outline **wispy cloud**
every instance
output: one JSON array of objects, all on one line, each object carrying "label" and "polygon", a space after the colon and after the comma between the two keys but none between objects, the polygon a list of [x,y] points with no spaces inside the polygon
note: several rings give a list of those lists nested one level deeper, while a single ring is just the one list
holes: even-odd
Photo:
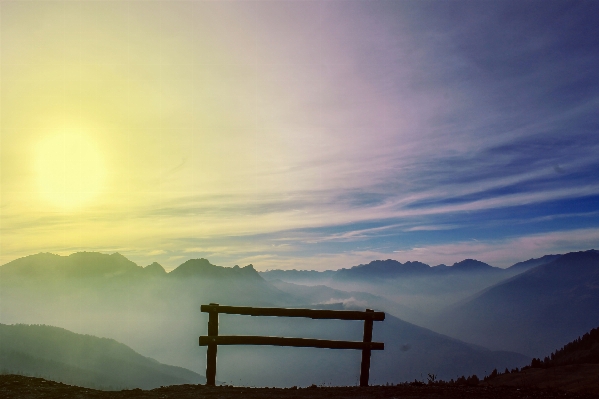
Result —
[{"label": "wispy cloud", "polygon": [[419,226],[415,226],[404,230],[407,232],[414,231],[430,231],[449,230],[454,229],[459,227],[459,225],[423,225]]},{"label": "wispy cloud", "polygon": [[246,262],[256,264],[259,270],[274,269],[295,269],[318,270],[337,269],[342,267],[346,268],[360,264],[368,263],[375,259],[394,259],[402,262],[411,261],[420,261],[433,266],[440,264],[452,264],[467,258],[477,259],[498,267],[508,267],[517,262],[544,255],[599,248],[599,229],[592,228],[528,235],[510,239],[478,241],[472,240],[434,245],[427,245],[400,250],[394,250],[386,252],[374,250],[350,251],[339,253],[327,253],[303,258],[278,254],[263,255],[244,258]]},{"label": "wispy cloud", "polygon": [[[85,25],[94,29],[68,32],[84,41],[102,31],[104,47],[83,47],[75,60],[66,52],[59,61],[32,45],[10,53],[13,44],[43,39],[51,46],[65,47],[65,33],[43,24],[58,12],[47,7],[31,14],[28,3],[13,2],[3,8],[3,20],[15,22],[1,26],[7,53],[3,60],[3,78],[3,106],[8,106],[2,127],[1,259],[7,260],[42,249],[57,252],[78,248],[122,248],[142,264],[154,257],[172,269],[183,256],[206,257],[226,265],[248,262],[258,265],[341,267],[386,256],[416,254],[431,248],[441,263],[473,255],[505,265],[515,252],[500,244],[508,241],[535,252],[535,246],[521,244],[518,237],[573,234],[569,249],[593,243],[575,232],[598,227],[599,170],[597,130],[599,123],[599,43],[599,6],[593,2],[549,3],[540,9],[535,3],[440,2],[431,7],[427,2],[204,2],[164,3],[159,12],[150,2],[139,2],[124,8],[114,1],[96,5],[103,13],[66,3],[61,15],[68,29]],[[93,206],[60,213],[41,204],[32,185],[29,148],[52,113],[66,116],[73,108],[86,116],[110,167],[109,184]],[[32,109],[31,105],[55,92],[64,93],[66,105]],[[56,65],[75,65],[80,78],[74,84]],[[26,21],[45,30],[33,31],[14,21]],[[138,46],[123,47],[132,38],[142,38]],[[88,60],[89,69],[80,67],[81,56]],[[12,66],[26,63],[31,67],[19,71]],[[542,248],[559,248],[557,239]],[[112,59],[110,66],[93,60]]]}]

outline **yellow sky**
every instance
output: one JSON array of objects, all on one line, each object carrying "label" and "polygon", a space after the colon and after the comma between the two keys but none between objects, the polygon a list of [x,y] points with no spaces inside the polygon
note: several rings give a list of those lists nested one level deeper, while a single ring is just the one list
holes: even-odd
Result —
[{"label": "yellow sky", "polygon": [[[226,6],[196,2],[2,2],[1,39],[1,164],[2,226],[0,263],[32,252],[45,251],[68,253],[80,249],[96,250],[148,251],[168,245],[171,238],[246,234],[307,225],[324,217],[320,214],[307,217],[294,210],[255,211],[257,207],[280,202],[304,190],[322,190],[322,173],[317,164],[341,141],[324,144],[317,114],[304,110],[303,97],[313,95],[320,83],[304,53],[299,68],[293,54],[278,53],[276,62],[268,56],[269,44],[259,39],[258,20],[244,18],[244,5],[235,2],[234,12]],[[103,170],[91,174],[82,157],[95,158]],[[76,156],[68,152],[79,145],[88,148]],[[285,65],[297,65],[291,75]],[[77,180],[67,185],[60,179]],[[71,193],[81,187],[86,193]],[[65,171],[59,177],[53,169]]]},{"label": "yellow sky", "polygon": [[[143,214],[182,197],[225,194],[253,190],[247,176],[253,167],[252,140],[255,124],[247,124],[252,120],[253,106],[240,92],[256,84],[250,69],[236,66],[194,32],[198,39],[190,40],[192,21],[182,20],[180,11],[176,21],[161,16],[165,8],[161,3],[77,3],[12,2],[2,4],[2,243],[3,261],[19,253],[34,250],[57,250],[80,247],[101,248],[136,246],[135,241],[157,235],[167,237],[172,224],[164,218],[149,218]],[[79,144],[71,135],[78,136],[95,149],[95,154],[101,161],[105,177],[96,183],[89,183],[90,179],[100,180],[96,175],[80,176],[82,180],[100,189],[86,201],[66,200],[62,206],[43,192],[43,185],[52,186],[51,178],[38,166],[43,153],[60,149],[51,145],[60,137],[66,137],[65,145]],[[79,169],[81,159],[66,155],[66,179],[75,179],[70,169]],[[65,193],[71,200],[77,193]]]},{"label": "yellow sky", "polygon": [[[534,11],[518,20],[502,21],[513,5],[480,8],[484,18],[468,3],[450,2],[431,8],[421,2],[321,1],[10,1],[0,0],[0,264],[40,251],[67,254],[77,251],[119,252],[142,265],[157,260],[169,269],[190,258],[204,257],[223,266],[255,264],[257,268],[340,268],[384,258],[450,263],[470,257],[506,266],[522,258],[506,248],[520,241],[524,258],[593,247],[596,242],[596,137],[588,128],[596,120],[595,44],[547,27]],[[583,6],[571,26],[589,23]],[[549,54],[563,54],[560,64]]]}]

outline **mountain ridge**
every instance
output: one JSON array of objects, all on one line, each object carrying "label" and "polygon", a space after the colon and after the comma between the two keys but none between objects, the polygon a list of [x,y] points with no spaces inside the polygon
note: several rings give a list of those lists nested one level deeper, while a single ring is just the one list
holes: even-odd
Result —
[{"label": "mountain ridge", "polygon": [[0,324],[0,366],[3,372],[17,372],[24,375],[42,375],[50,377],[54,380],[93,388],[97,387],[118,389],[127,388],[141,388],[150,389],[165,385],[191,383],[198,383],[206,380],[201,376],[184,368],[162,364],[155,360],[141,355],[129,347],[112,339],[98,337],[87,334],[78,334],[63,328],[45,325],[36,325],[18,324],[12,325]]},{"label": "mountain ridge", "polygon": [[[206,331],[207,315],[199,311],[201,305],[212,302],[234,306],[277,307],[312,307],[308,302],[281,290],[263,280],[251,266],[244,268],[224,268],[210,264],[207,260],[190,260],[178,273],[200,277],[202,272],[235,273],[240,276],[247,274],[256,278],[170,278],[151,278],[142,267],[133,268],[135,276],[148,276],[148,278],[133,278],[126,274],[111,275],[108,279],[89,279],[79,272],[67,278],[63,273],[50,285],[47,280],[31,274],[15,274],[6,278],[10,273],[4,272],[0,281],[0,321],[4,323],[41,323],[57,326],[81,333],[110,337],[164,363],[180,365],[201,373],[204,369],[205,349],[198,347],[197,337]],[[373,383],[398,382],[420,378],[422,373],[432,372],[449,379],[462,374],[482,373],[490,367],[504,367],[528,363],[529,358],[521,354],[489,351],[437,333],[388,315],[387,320],[374,326],[373,340],[382,338],[386,344],[385,353],[373,353],[371,378]],[[330,351],[307,348],[241,347],[219,349],[218,379],[237,384],[257,384],[287,386],[326,381],[342,384],[352,384],[359,375],[360,353],[356,351]],[[362,337],[363,323],[347,321],[309,320],[224,315],[219,318],[219,333],[238,335],[270,335],[324,339],[358,340]],[[351,301],[351,292],[348,301],[363,310],[372,299],[365,295],[359,297],[361,304]],[[342,304],[324,303],[318,307],[346,309]],[[265,374],[257,364],[268,364],[269,373]],[[102,259],[120,262],[119,258],[106,255]],[[37,259],[43,263],[47,257],[42,256]]]},{"label": "mountain ridge", "polygon": [[348,268],[342,268],[335,270],[318,271],[312,270],[285,270],[273,269],[258,273],[267,280],[279,279],[289,282],[295,282],[301,280],[324,280],[331,279],[340,281],[362,279],[383,279],[405,277],[435,275],[435,276],[462,273],[503,273],[507,275],[517,272],[518,268],[512,269],[495,267],[475,259],[465,259],[450,266],[443,264],[432,266],[419,261],[408,261],[404,263],[391,259],[385,260],[374,260],[366,264],[362,264]]},{"label": "mountain ridge", "polygon": [[599,252],[591,250],[565,254],[550,262],[535,267],[486,289],[458,305],[447,308],[445,312],[437,318],[434,329],[443,333],[488,347],[508,349],[533,356],[539,356],[587,331],[599,323]]},{"label": "mountain ridge", "polygon": [[244,267],[240,267],[236,265],[233,267],[225,267],[213,265],[206,258],[201,258],[199,259],[191,259],[185,262],[170,272],[168,276],[180,278],[198,277],[209,278],[233,278],[237,277],[246,278],[262,279],[258,273],[251,264]]},{"label": "mountain ridge", "polygon": [[[500,268],[492,266],[484,262],[469,258],[455,263],[450,266],[443,264],[432,266],[419,261],[408,261],[404,263],[392,259],[382,260],[374,260],[368,263],[341,269],[320,271],[312,270],[301,270],[293,269],[289,270],[273,269],[259,272],[254,269],[253,265],[228,267],[213,265],[206,258],[190,259],[168,272],[159,263],[154,262],[145,267],[139,266],[118,252],[110,254],[83,251],[64,256],[47,252],[30,255],[16,259],[0,266],[0,270],[4,268],[10,269],[18,267],[21,273],[33,272],[32,265],[41,258],[49,265],[44,272],[49,273],[60,273],[55,263],[62,262],[69,266],[63,268],[71,271],[84,271],[90,275],[103,273],[128,272],[138,273],[144,271],[148,274],[156,275],[187,276],[197,275],[215,277],[230,277],[235,275],[234,269],[242,275],[256,277],[257,274],[267,279],[275,279],[285,275],[306,276],[310,278],[320,278],[353,279],[362,277],[371,278],[392,278],[400,276],[454,273],[459,272],[479,272],[524,271],[557,259],[562,255],[546,255],[540,258],[532,258],[526,261],[519,262],[507,268]],[[86,268],[77,270],[78,264],[86,262]],[[103,264],[113,264],[112,268],[103,270]],[[227,271],[219,273],[219,268]],[[114,264],[122,269],[115,269]],[[43,270],[34,270],[38,273]]]},{"label": "mountain ridge", "polygon": [[177,278],[184,277],[227,278],[261,278],[251,264],[244,267],[224,267],[211,264],[206,258],[190,259],[168,273],[159,263],[155,262],[145,267],[141,267],[118,252],[108,254],[97,252],[76,252],[66,256],[49,253],[39,253],[19,258],[0,266],[0,273],[3,277],[31,275],[44,276],[44,278],[81,277],[102,277],[109,278],[122,275],[137,276],[148,276]]}]

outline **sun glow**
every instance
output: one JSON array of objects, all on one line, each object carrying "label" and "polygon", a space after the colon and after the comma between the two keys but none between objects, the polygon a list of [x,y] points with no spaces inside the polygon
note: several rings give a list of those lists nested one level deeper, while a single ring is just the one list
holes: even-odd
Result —
[{"label": "sun glow", "polygon": [[42,198],[53,205],[69,211],[87,205],[98,195],[102,188],[105,176],[105,170],[99,149],[92,139],[82,134],[74,132],[61,132],[49,136],[40,141],[37,146],[35,156],[35,172],[39,192]]}]

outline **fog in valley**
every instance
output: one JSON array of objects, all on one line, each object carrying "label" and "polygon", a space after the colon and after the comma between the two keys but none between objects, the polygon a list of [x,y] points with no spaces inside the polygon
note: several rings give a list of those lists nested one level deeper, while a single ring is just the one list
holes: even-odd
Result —
[{"label": "fog in valley", "polygon": [[[206,374],[206,348],[198,345],[199,335],[207,335],[207,315],[200,311],[201,305],[211,303],[236,306],[374,310],[387,312],[385,321],[374,323],[373,341],[384,342],[385,350],[372,352],[370,381],[373,385],[426,379],[429,373],[446,380],[472,374],[483,376],[495,369],[523,367],[533,357],[541,357],[599,325],[599,252],[591,251],[554,255],[519,263],[508,269],[499,269],[474,260],[466,260],[451,266],[430,266],[415,262],[379,261],[333,272],[272,271],[259,273],[251,266],[219,267],[204,259],[189,260],[168,274],[157,262],[142,268],[119,254],[76,253],[67,257],[49,254],[38,254],[16,260],[0,267],[0,324],[41,324],[63,328],[71,332],[112,339],[138,353],[133,358],[148,357],[166,365],[182,367],[196,373],[180,373],[164,367],[152,370],[163,378],[197,379]],[[217,381],[234,385],[257,386],[356,385],[359,379],[361,352],[356,350],[340,350],[259,346],[218,346]],[[258,317],[220,314],[219,335],[256,335],[362,341],[363,322],[274,317]],[[31,356],[0,345],[5,360]],[[72,360],[65,367],[83,367],[83,360]],[[103,359],[101,364],[108,364],[115,359]],[[63,361],[49,356],[45,361]],[[137,361],[142,369],[148,361]]]},{"label": "fog in valley", "polygon": [[[395,310],[418,313],[393,300],[393,284],[387,284],[379,295],[361,292],[349,292],[323,286],[306,286],[278,281],[268,282],[251,267],[224,268],[212,265],[206,260],[190,260],[168,274],[157,263],[143,269],[119,254],[78,253],[67,257],[48,254],[39,254],[14,261],[0,268],[0,324],[45,324],[99,337],[111,338],[128,346],[139,353],[166,364],[183,367],[203,375],[205,370],[206,347],[198,347],[198,336],[207,334],[207,315],[200,312],[200,305],[215,302],[225,305],[279,307],[300,307],[363,310],[368,307],[389,312],[385,322],[375,322],[373,340],[385,343],[385,351],[372,351],[371,383],[398,382],[425,378],[428,372],[447,379],[477,373],[481,375],[496,367],[517,367],[529,362],[529,356],[511,352],[492,351],[456,340],[406,322],[395,317]],[[238,385],[285,386],[319,384],[356,385],[359,377],[361,351],[257,346],[218,346],[217,381]],[[220,335],[262,335],[362,341],[363,322],[352,321],[220,315]],[[376,287],[375,282],[342,282],[333,285],[340,288],[366,289]]]},{"label": "fog in valley", "polygon": [[[367,265],[360,265],[350,269],[320,272],[312,271],[290,271],[276,270],[259,273],[262,277],[284,291],[293,293],[308,301],[312,298],[314,303],[341,302],[355,306],[363,306],[369,304],[407,321],[432,328],[436,324],[432,321],[448,307],[471,297],[484,289],[527,270],[528,266],[503,269],[492,267],[482,262],[467,260],[452,266],[441,265],[432,267],[418,262],[407,262],[403,264],[393,260],[371,262]],[[292,287],[284,283],[297,284]]]}]

